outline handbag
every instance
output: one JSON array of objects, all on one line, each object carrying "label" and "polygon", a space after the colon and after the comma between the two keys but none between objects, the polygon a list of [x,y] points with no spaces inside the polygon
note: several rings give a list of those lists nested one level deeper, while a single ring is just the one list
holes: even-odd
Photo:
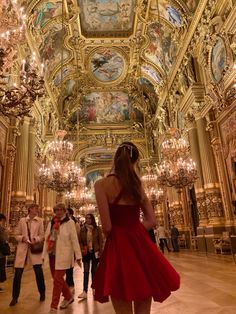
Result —
[{"label": "handbag", "polygon": [[5,256],[9,256],[11,254],[10,245],[9,246],[8,242],[4,242],[0,244],[0,252]]},{"label": "handbag", "polygon": [[39,241],[41,242],[38,242],[30,244],[30,249],[32,254],[39,254],[43,252],[44,241],[43,243],[43,241]]},{"label": "handbag", "polygon": [[[44,242],[45,241],[38,241],[40,242],[30,243],[29,242],[29,247],[32,254],[39,254],[43,252]],[[30,242],[31,242],[30,230],[29,227],[28,222],[27,225],[28,234]]]}]

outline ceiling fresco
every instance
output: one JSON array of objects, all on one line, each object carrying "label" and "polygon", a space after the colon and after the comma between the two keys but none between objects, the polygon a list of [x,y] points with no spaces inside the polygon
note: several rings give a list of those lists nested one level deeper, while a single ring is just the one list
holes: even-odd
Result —
[{"label": "ceiling fresco", "polygon": [[165,24],[159,24],[158,22],[154,22],[148,26],[147,35],[149,36],[150,42],[147,48],[144,53],[146,58],[157,66],[163,71],[167,71],[168,72],[174,63],[178,52],[177,39],[173,38],[174,34],[172,29],[169,25]]},{"label": "ceiling fresco", "polygon": [[[160,17],[164,19],[174,26],[179,27],[183,26],[183,18],[181,13],[180,10],[176,7],[170,4],[170,1],[166,0],[152,0],[151,3],[150,10],[152,14],[160,15]],[[158,9],[157,6],[157,2],[158,4]]]},{"label": "ceiling fresco", "polygon": [[45,35],[44,40],[40,46],[39,47],[39,52],[41,60],[45,67],[45,69],[52,70],[57,64],[61,62],[62,56],[64,61],[69,58],[71,54],[69,50],[63,47],[62,42],[63,44],[63,39],[66,34],[66,30],[62,29],[60,25],[56,25],[48,31]]},{"label": "ceiling fresco", "polygon": [[[53,0],[47,1],[33,0],[28,2],[27,10],[29,35],[32,49],[36,51],[38,61],[45,64],[45,71],[46,87],[52,103],[62,117],[61,121],[66,125],[68,132],[75,132],[80,125],[80,142],[89,143],[90,151],[85,153],[89,172],[92,182],[97,175],[95,165],[100,165],[101,169],[112,162],[112,145],[119,143],[127,138],[131,140],[134,133],[138,142],[144,141],[143,132],[143,113],[147,114],[148,120],[155,116],[163,89],[166,75],[171,75],[180,51],[181,45],[193,20],[199,1],[195,0],[95,0],[64,0],[62,9],[62,0]],[[212,57],[216,59],[217,46]],[[91,170],[96,171],[92,175]]]},{"label": "ceiling fresco", "polygon": [[83,97],[81,103],[81,107],[78,114],[76,112],[72,118],[73,119],[78,118],[81,123],[86,124],[95,124],[93,123],[102,124],[115,124],[132,121],[137,121],[141,122],[143,118],[141,113],[136,109],[132,105],[130,100],[128,94],[123,92],[118,91],[116,92],[93,92]]},{"label": "ceiling fresco", "polygon": [[121,53],[113,48],[100,48],[91,55],[89,62],[89,69],[91,73],[98,81],[103,82],[112,82],[120,78],[122,74],[124,75],[125,66],[125,62],[124,58]]},{"label": "ceiling fresco", "polygon": [[91,0],[77,0],[78,5],[80,9],[80,22],[81,28],[83,35],[89,37],[101,35],[99,36],[107,36],[117,35],[124,36],[131,35],[135,16],[134,10],[136,1],[134,0],[99,0],[95,1]]},{"label": "ceiling fresco", "polygon": [[40,29],[44,27],[47,23],[47,22],[51,22],[51,20],[57,16],[61,15],[62,1],[54,0],[46,2],[42,3],[41,3],[32,11],[31,20],[34,27]]}]

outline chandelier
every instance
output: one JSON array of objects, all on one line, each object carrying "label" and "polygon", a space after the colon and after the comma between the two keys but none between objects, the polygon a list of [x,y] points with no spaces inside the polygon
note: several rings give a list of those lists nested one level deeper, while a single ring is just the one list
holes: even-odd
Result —
[{"label": "chandelier", "polygon": [[[25,60],[22,61],[22,68],[19,76],[14,83],[10,82],[12,78],[10,75],[0,75],[0,112],[4,115],[10,117],[30,116],[30,111],[37,97],[42,97],[44,93],[43,66],[41,64],[41,70],[39,75],[36,73],[39,71],[36,62],[34,53],[32,59],[28,62]],[[11,86],[8,85],[11,84]]]},{"label": "chandelier", "polygon": [[48,188],[56,191],[57,192],[71,191],[71,190],[79,185],[79,181],[78,179],[81,175],[81,170],[79,167],[75,166],[73,162],[71,163],[62,164],[56,161],[52,163],[50,167],[47,167],[44,163],[42,166],[39,170],[39,177],[40,183]]},{"label": "chandelier", "polygon": [[67,132],[63,130],[59,130],[56,135],[59,139],[49,143],[47,153],[51,159],[49,162],[49,166],[46,166],[46,164],[42,164],[42,166],[39,170],[39,178],[40,184],[45,186],[50,189],[57,191],[59,193],[70,191],[79,186],[82,186],[83,182],[85,182],[82,172],[81,168],[75,165],[71,158],[73,150],[73,144],[70,142],[63,139]]},{"label": "chandelier", "polygon": [[24,12],[24,8],[18,6],[16,0],[5,0],[4,3],[1,3],[0,10],[0,48],[1,46],[0,53],[0,71],[7,71],[12,65],[12,63],[17,51],[16,46],[21,43],[25,40],[25,28],[26,16]]},{"label": "chandelier", "polygon": [[154,170],[149,164],[145,169],[145,174],[141,176],[141,181],[143,182],[143,186],[146,194],[152,203],[159,204],[163,202],[165,197],[165,195],[164,191],[160,186],[158,181],[158,177]]},{"label": "chandelier", "polygon": [[156,188],[153,187],[149,190],[147,190],[145,191],[148,197],[152,203],[161,204],[163,201],[164,203],[165,197],[165,193],[164,189],[160,187],[156,187]]},{"label": "chandelier", "polygon": [[95,203],[94,192],[93,190],[85,186],[79,186],[83,189],[80,189],[80,191],[77,191],[75,190],[71,192],[67,192],[65,195],[66,200],[67,200],[70,205],[71,206],[75,208],[80,209],[81,207],[86,205]]},{"label": "chandelier", "polygon": [[175,132],[173,133],[173,128],[167,132],[166,137],[172,136],[176,136],[175,138],[167,139],[163,142],[161,148],[162,156],[164,160],[158,165],[156,165],[156,169],[158,178],[158,182],[163,186],[167,186],[176,188],[179,192],[183,188],[187,186],[191,186],[198,178],[197,173],[196,164],[189,156],[189,146],[187,142],[183,138],[179,137],[179,133],[177,129],[174,130]]},{"label": "chandelier", "polygon": [[48,147],[47,152],[50,158],[54,159],[52,160],[56,160],[59,162],[63,162],[61,163],[68,161],[71,157],[73,150],[73,144],[70,142],[66,140],[63,140],[67,132],[64,130],[58,130],[56,134],[57,139],[56,140],[49,143]]}]

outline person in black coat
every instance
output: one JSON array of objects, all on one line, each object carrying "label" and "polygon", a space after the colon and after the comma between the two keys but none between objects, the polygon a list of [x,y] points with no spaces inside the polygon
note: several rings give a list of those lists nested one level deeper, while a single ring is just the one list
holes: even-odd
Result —
[{"label": "person in black coat", "polygon": [[179,243],[178,245],[179,230],[173,225],[172,224],[171,231],[171,239],[173,250],[173,252],[179,252]]}]

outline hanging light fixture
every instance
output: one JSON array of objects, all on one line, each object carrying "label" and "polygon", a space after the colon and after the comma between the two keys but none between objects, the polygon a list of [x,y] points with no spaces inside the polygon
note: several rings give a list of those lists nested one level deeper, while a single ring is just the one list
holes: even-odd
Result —
[{"label": "hanging light fixture", "polygon": [[3,3],[1,3],[0,10],[0,48],[1,46],[0,53],[0,71],[5,71],[12,67],[13,60],[17,52],[16,46],[21,43],[25,40],[25,32],[26,16],[24,12],[24,7],[19,7],[16,0],[7,0]]},{"label": "hanging light fixture", "polygon": [[30,116],[30,111],[35,101],[38,97],[42,97],[44,93],[43,65],[41,65],[41,69],[38,75],[39,70],[36,61],[35,53],[33,53],[32,57],[27,63],[25,59],[22,62],[22,66],[19,77],[17,77],[13,80],[10,74],[6,75],[0,75],[0,112],[4,115],[9,117],[13,117]]},{"label": "hanging light fixture", "polygon": [[18,76],[12,75],[10,70],[13,64],[13,60],[17,52],[17,46],[25,40],[25,26],[26,16],[22,7],[19,7],[16,0],[7,0],[0,6],[0,85],[0,112],[4,115],[10,117],[30,116],[30,111],[37,97],[41,97],[44,93],[43,64],[40,70],[36,63],[35,53],[33,53],[32,58],[28,58],[28,60],[22,60],[22,66]]},{"label": "hanging light fixture", "polygon": [[[181,136],[180,132],[177,128],[173,128],[169,127],[164,137],[164,140],[161,145],[162,162],[158,165],[156,165],[156,172],[158,177],[158,181],[162,186],[175,187],[180,194],[182,188],[187,186],[191,186],[197,179],[196,163],[190,158],[189,153],[189,145],[187,141]],[[163,69],[166,83],[167,100],[170,104],[170,99],[169,86],[165,55],[163,45],[162,38],[161,41],[161,46],[162,56],[164,67]],[[160,16],[159,2],[157,1],[158,23],[160,24],[161,21]]]},{"label": "hanging light fixture", "polygon": [[47,152],[50,158],[55,161],[64,163],[71,159],[72,154],[73,150],[73,144],[70,142],[66,140],[64,140],[64,138],[67,133],[65,130],[58,130],[56,133],[56,139],[48,144]]}]

